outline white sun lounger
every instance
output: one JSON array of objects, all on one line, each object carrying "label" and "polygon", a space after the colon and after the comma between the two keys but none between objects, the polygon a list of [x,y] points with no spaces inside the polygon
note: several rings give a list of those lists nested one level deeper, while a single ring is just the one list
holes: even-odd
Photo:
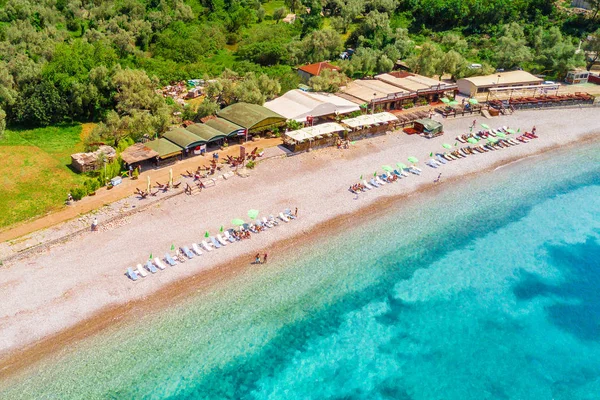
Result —
[{"label": "white sun lounger", "polygon": [[365,180],[363,180],[362,183],[364,185],[366,189],[370,190],[374,188],[374,187]]},{"label": "white sun lounger", "polygon": [[387,184],[388,183],[383,180],[382,180],[378,175],[375,179],[377,183],[380,183],[378,184],[383,185]]},{"label": "white sun lounger", "polygon": [[268,221],[266,217],[264,217],[263,216],[262,221],[264,225],[265,226],[269,228],[272,228],[273,226],[273,224]]},{"label": "white sun lounger", "polygon": [[[159,269],[163,270],[167,268],[166,267],[164,263],[158,258],[155,258],[154,261],[155,264]],[[165,256],[166,259],[167,255],[169,256],[169,259],[167,259],[167,261],[171,266],[175,265],[175,262],[168,254],[166,255]],[[170,258],[171,261],[169,261]]]},{"label": "white sun lounger", "polygon": [[201,242],[201,246],[207,251],[211,251],[213,250],[211,246],[212,245],[210,245],[204,240]]},{"label": "white sun lounger", "polygon": [[284,212],[285,215],[289,217],[288,218],[292,219],[296,219],[296,216],[292,214],[291,209],[285,209]]},{"label": "white sun lounger", "polygon": [[287,223],[288,221],[289,223],[289,219],[281,212],[279,214],[279,218],[283,221]]},{"label": "white sun lounger", "polygon": [[218,234],[216,237],[216,238],[219,242],[221,245],[226,246],[227,244],[227,243],[223,237],[222,238],[221,234]]},{"label": "white sun lounger", "polygon": [[213,245],[214,247],[218,249],[222,247],[219,243],[215,238],[211,236],[210,238],[209,236],[209,239]]},{"label": "white sun lounger", "polygon": [[146,272],[141,264],[137,264],[137,270],[136,270],[138,274],[142,277],[146,277],[147,276],[147,272]]},{"label": "white sun lounger", "polygon": [[192,243],[192,249],[196,255],[200,256],[201,254],[202,256],[202,252],[197,243]]},{"label": "white sun lounger", "polygon": [[226,239],[227,239],[232,243],[234,243],[236,241],[235,237],[232,236],[229,232],[229,230],[226,230],[224,233]]},{"label": "white sun lounger", "polygon": [[427,165],[433,168],[438,168],[438,166],[433,159],[431,159],[426,162]]},{"label": "white sun lounger", "polygon": [[190,259],[192,259],[194,256],[195,255],[191,252],[187,246],[184,246],[180,248],[184,255]]}]

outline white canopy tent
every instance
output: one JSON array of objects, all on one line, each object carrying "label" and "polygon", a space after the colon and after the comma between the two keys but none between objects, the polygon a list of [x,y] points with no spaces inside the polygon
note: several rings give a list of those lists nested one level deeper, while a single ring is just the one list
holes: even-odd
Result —
[{"label": "white canopy tent", "polygon": [[292,131],[285,133],[285,135],[298,142],[301,142],[308,139],[312,139],[317,136],[329,134],[331,133],[344,131],[346,129],[338,123],[326,123],[304,128],[298,130]]},{"label": "white canopy tent", "polygon": [[340,122],[346,125],[353,129],[358,128],[365,126],[370,126],[379,124],[384,123],[394,122],[398,121],[397,117],[390,113],[386,112],[381,112],[383,113],[361,115],[360,117],[346,119]]},{"label": "white canopy tent", "polygon": [[319,117],[337,114],[347,114],[361,109],[358,105],[350,101],[330,93],[312,92],[306,92],[296,89],[287,92],[283,95],[264,104],[265,107],[291,120],[301,122],[305,122],[309,116],[315,117]]}]

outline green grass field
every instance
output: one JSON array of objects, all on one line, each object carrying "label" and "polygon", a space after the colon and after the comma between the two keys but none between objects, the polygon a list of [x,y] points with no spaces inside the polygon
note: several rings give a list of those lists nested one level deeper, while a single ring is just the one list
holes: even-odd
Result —
[{"label": "green grass field", "polygon": [[70,189],[79,184],[83,181],[83,177],[69,169],[70,159],[70,154],[82,151],[83,147],[81,136],[82,129],[80,124],[70,124],[51,127],[26,130],[7,130],[0,142],[0,182],[2,189],[0,193],[0,228],[45,214],[62,206]]}]

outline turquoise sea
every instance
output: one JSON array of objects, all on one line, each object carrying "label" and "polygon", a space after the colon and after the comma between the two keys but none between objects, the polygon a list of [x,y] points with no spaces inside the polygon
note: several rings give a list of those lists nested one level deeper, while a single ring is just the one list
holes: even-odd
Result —
[{"label": "turquoise sea", "polygon": [[268,266],[241,272],[231,280],[156,313],[136,315],[135,321],[78,343],[36,367],[24,377],[0,385],[0,399],[135,399],[401,399],[405,400],[456,399],[600,399],[600,142],[527,159],[458,183],[445,182],[437,192],[400,200],[380,214],[357,216],[354,228],[331,234],[318,243],[290,249],[286,255],[275,255]]}]

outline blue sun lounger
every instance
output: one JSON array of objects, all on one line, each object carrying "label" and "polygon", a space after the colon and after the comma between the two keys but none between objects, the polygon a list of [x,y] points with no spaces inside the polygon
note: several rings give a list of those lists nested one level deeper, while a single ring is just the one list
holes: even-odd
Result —
[{"label": "blue sun lounger", "polygon": [[131,280],[136,281],[138,278],[138,276],[136,272],[130,267],[126,269],[128,270],[127,271],[126,274]]},{"label": "blue sun lounger", "polygon": [[292,219],[296,219],[296,216],[293,215],[290,209],[285,209],[284,212],[288,217]]},{"label": "blue sun lounger", "polygon": [[214,247],[217,248],[217,249],[222,247],[222,246],[215,238],[211,236],[210,238],[209,238]]},{"label": "blue sun lounger", "polygon": [[146,264],[146,268],[152,273],[156,273],[158,271],[156,267],[154,265],[149,259]]},{"label": "blue sun lounger", "polygon": [[188,247],[184,246],[182,247],[181,248],[182,252],[190,259],[192,259],[194,256],[192,252],[190,251]]},{"label": "blue sun lounger", "polygon": [[379,186],[380,188],[380,184],[377,182],[376,182],[374,178],[371,178],[369,182],[372,185],[378,188]]},{"label": "blue sun lounger", "polygon": [[169,253],[166,253],[164,258],[167,263],[171,266],[175,266],[176,264],[175,260],[171,257]]},{"label": "blue sun lounger", "polygon": [[402,178],[402,174],[397,170],[394,170],[393,173],[395,175],[399,178]]}]

